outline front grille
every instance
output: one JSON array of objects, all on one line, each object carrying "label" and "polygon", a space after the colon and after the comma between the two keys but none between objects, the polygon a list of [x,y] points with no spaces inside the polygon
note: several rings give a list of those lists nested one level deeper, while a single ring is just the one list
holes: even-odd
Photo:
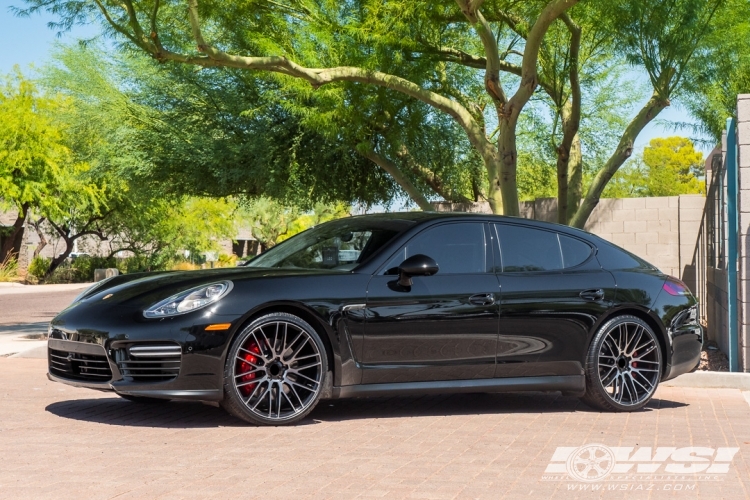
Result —
[{"label": "front grille", "polygon": [[146,345],[142,344],[116,350],[116,361],[119,369],[124,379],[139,382],[162,382],[172,380],[179,375],[181,360],[181,347],[175,344],[161,345]]},{"label": "front grille", "polygon": [[68,379],[101,382],[107,382],[111,380],[112,376],[111,370],[103,349],[101,355],[80,353],[50,348],[48,350],[48,355],[49,369],[52,374]]}]

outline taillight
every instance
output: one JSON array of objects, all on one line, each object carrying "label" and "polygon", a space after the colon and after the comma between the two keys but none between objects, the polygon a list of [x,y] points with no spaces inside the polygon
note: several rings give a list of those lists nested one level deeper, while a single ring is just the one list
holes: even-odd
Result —
[{"label": "taillight", "polygon": [[663,290],[671,295],[676,296],[681,296],[690,295],[691,293],[688,287],[681,281],[674,278],[668,278],[663,285]]}]

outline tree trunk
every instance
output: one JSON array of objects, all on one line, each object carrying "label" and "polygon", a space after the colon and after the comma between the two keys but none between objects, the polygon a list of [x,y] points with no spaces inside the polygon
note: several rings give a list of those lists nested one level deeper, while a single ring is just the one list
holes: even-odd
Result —
[{"label": "tree trunk", "polygon": [[571,146],[567,169],[567,212],[564,224],[568,224],[579,208],[583,194],[583,160],[581,148],[580,136],[576,133],[573,139]]},{"label": "tree trunk", "polygon": [[61,234],[61,238],[65,241],[66,246],[64,251],[59,255],[55,257],[51,260],[50,265],[44,277],[45,279],[52,275],[55,270],[65,261],[73,250],[74,240],[67,236]]},{"label": "tree trunk", "polygon": [[503,215],[516,216],[520,215],[517,186],[517,159],[516,132],[517,116],[508,116],[500,124],[498,147],[498,154],[495,160],[485,160],[490,183],[489,188],[489,200],[493,213]]},{"label": "tree trunk", "polygon": [[36,233],[39,238],[39,242],[33,253],[33,258],[37,258],[48,243],[42,230],[41,225],[44,222],[45,218],[43,217],[38,220],[34,222],[30,221],[29,224],[34,228]]},{"label": "tree trunk", "polygon": [[598,203],[599,199],[607,184],[622,165],[632,154],[635,140],[644,127],[650,122],[664,109],[670,104],[668,99],[662,98],[655,91],[651,98],[631,121],[626,128],[615,151],[595,177],[580,207],[571,220],[570,225],[577,228],[583,229],[589,217]]},{"label": "tree trunk", "polygon": [[2,262],[10,255],[15,255],[17,259],[20,254],[24,233],[24,224],[28,215],[29,204],[27,202],[21,206],[17,218],[7,239],[0,249],[0,262]]},{"label": "tree trunk", "polygon": [[558,223],[567,225],[578,209],[582,192],[582,154],[579,134],[575,131],[569,138],[565,137],[562,142],[557,148],[557,182],[558,192],[557,196],[558,202]]}]

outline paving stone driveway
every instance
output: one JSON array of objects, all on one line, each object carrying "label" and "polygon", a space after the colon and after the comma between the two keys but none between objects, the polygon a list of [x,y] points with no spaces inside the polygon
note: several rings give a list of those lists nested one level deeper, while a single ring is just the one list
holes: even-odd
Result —
[{"label": "paving stone driveway", "polygon": [[[397,498],[748,498],[750,494],[750,407],[739,391],[661,387],[648,410],[632,414],[604,414],[593,412],[573,398],[541,393],[440,396],[323,402],[301,426],[282,428],[257,428],[242,424],[215,407],[194,403],[133,404],[109,394],[64,386],[46,381],[46,360],[0,358],[0,498],[264,498],[337,498],[374,497]],[[550,478],[544,473],[557,447],[576,447],[596,442],[611,447],[738,447],[728,472],[701,480],[690,474],[667,480],[628,480],[591,483]]]}]

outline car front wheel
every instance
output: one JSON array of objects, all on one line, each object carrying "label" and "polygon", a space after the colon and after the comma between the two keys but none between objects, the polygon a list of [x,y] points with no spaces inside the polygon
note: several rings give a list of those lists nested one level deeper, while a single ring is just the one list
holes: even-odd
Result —
[{"label": "car front wheel", "polygon": [[284,425],[298,422],[308,415],[318,402],[328,368],[324,345],[318,334],[307,322],[296,316],[286,313],[272,313],[256,319],[237,336],[231,347],[225,364],[224,381],[224,400],[221,405],[231,414],[255,425]]},{"label": "car front wheel", "polygon": [[662,358],[661,351],[656,335],[646,322],[634,316],[624,315],[610,320],[601,327],[593,339],[588,352],[585,374],[586,378],[586,392],[582,399],[588,405],[604,411],[634,411],[646,405],[655,392],[659,382],[662,369]]}]

